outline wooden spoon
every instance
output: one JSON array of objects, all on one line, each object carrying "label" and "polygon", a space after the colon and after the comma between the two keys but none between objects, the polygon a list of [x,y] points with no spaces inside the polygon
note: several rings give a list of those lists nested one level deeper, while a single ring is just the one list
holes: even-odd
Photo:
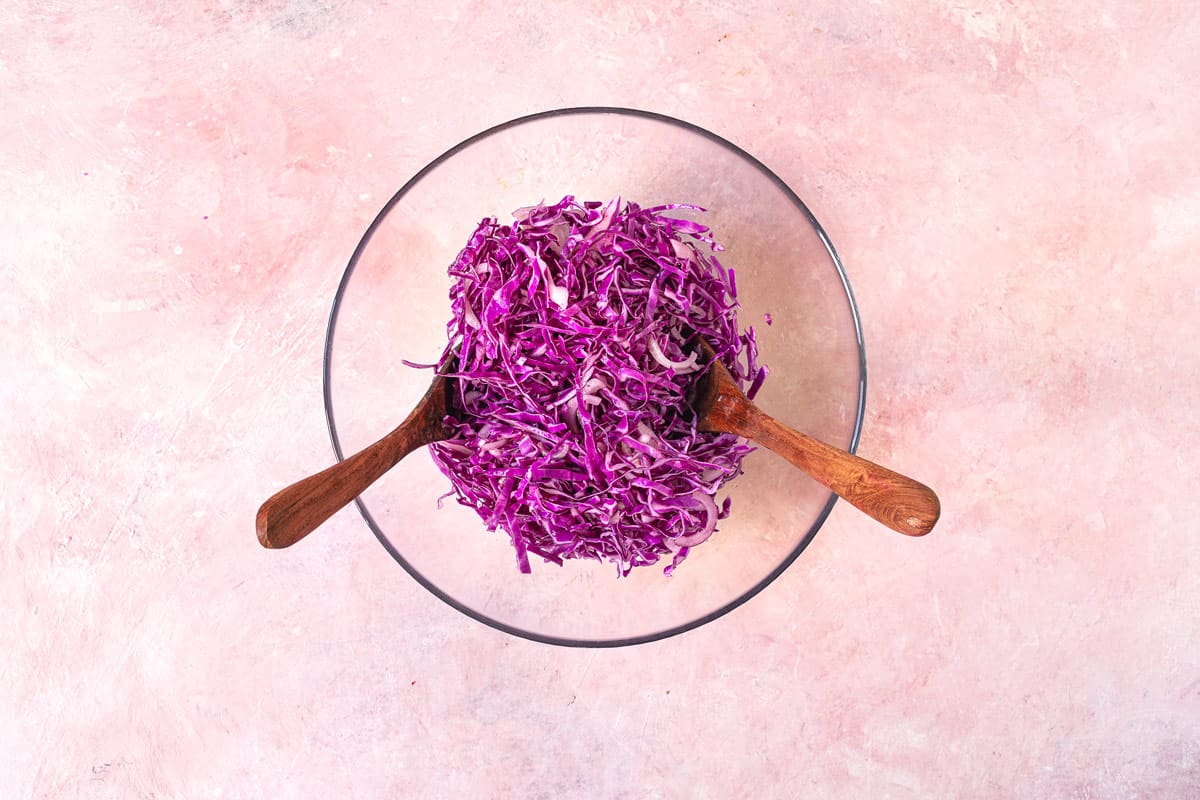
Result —
[{"label": "wooden spoon", "polygon": [[895,531],[911,536],[922,536],[930,532],[940,516],[940,503],[935,493],[927,486],[862,458],[814,439],[779,422],[756,407],[739,388],[725,366],[717,359],[708,343],[701,340],[700,346],[711,367],[698,383],[693,402],[700,430],[732,433],[760,443],[780,455],[857,508]]},{"label": "wooden spoon", "polygon": [[321,472],[303,479],[276,493],[260,507],[256,519],[257,537],[264,547],[274,549],[288,547],[303,538],[364,491],[410,452],[430,443],[447,439],[450,435],[443,422],[450,408],[451,379],[438,375],[416,407],[400,425],[381,439],[348,458]]},{"label": "wooden spoon", "polygon": [[[698,384],[693,404],[702,430],[733,433],[758,442],[775,451],[871,517],[902,533],[917,537],[930,532],[941,511],[936,495],[927,486],[866,460],[806,436],[774,420],[747,399],[705,341],[700,345],[712,366]],[[264,548],[285,548],[299,541],[359,495],[412,451],[431,443],[447,439],[451,433],[442,424],[451,407],[452,379],[437,375],[419,404],[397,428],[357,453],[323,471],[303,479],[276,493],[261,506],[256,517],[257,536]]]}]

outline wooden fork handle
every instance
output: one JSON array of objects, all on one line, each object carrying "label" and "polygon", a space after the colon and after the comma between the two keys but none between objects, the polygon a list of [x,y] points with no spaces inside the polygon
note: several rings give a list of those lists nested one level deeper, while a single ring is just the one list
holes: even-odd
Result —
[{"label": "wooden fork handle", "polygon": [[275,549],[288,547],[305,537],[335,513],[353,500],[413,450],[443,437],[435,434],[423,419],[411,417],[383,438],[346,459],[316,474],[303,479],[276,493],[261,506],[256,516],[256,528],[259,541],[266,548]]},{"label": "wooden fork handle", "polygon": [[917,481],[862,458],[831,446],[797,431],[781,423],[755,407],[749,406],[751,410],[740,422],[741,433],[779,454],[864,513],[896,531],[911,536],[922,536],[930,532],[940,516],[940,502],[932,489]]}]

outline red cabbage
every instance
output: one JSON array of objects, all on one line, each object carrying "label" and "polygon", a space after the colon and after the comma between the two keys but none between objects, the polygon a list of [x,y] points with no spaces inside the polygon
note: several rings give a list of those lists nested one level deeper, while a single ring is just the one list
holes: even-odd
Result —
[{"label": "red cabbage", "polygon": [[687,392],[704,371],[695,337],[703,337],[751,397],[768,372],[758,366],[754,330],[737,331],[735,272],[722,266],[715,253],[722,250],[704,225],[667,214],[676,209],[704,211],[695,205],[672,204],[643,208],[632,202],[578,202],[570,195],[558,203],[518,209],[511,225],[484,218],[450,268],[452,312],[447,345],[436,368],[456,377],[455,412],[445,420],[454,435],[430,447],[437,466],[450,478],[457,501],[476,510],[490,530],[502,529],[512,541],[520,571],[530,572],[530,555],[559,564],[571,557],[615,562],[621,575],[669,556],[667,575],[730,514],[730,499],[715,503],[718,488],[741,472],[742,459],[752,448],[737,436],[697,431]]}]

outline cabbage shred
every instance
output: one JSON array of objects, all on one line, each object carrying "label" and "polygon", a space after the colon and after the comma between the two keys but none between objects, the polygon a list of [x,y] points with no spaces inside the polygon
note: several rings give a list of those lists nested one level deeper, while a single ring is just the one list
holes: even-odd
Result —
[{"label": "cabbage shred", "polygon": [[455,378],[454,413],[445,421],[453,436],[430,447],[435,462],[451,481],[457,501],[476,510],[490,530],[503,530],[512,542],[520,572],[530,573],[530,555],[558,564],[573,557],[616,563],[620,574],[670,558],[664,570],[669,575],[730,513],[730,498],[718,505],[714,497],[723,484],[740,474],[743,457],[753,448],[736,436],[697,431],[687,394],[705,368],[695,337],[704,337],[741,386],[756,393],[768,369],[758,366],[754,329],[738,333],[735,274],[722,266],[715,253],[722,251],[705,225],[668,215],[676,209],[704,211],[695,205],[672,204],[643,208],[632,202],[578,202],[569,195],[557,203],[519,209],[510,225],[484,218],[450,268],[452,317],[447,327],[449,341],[436,367]]}]

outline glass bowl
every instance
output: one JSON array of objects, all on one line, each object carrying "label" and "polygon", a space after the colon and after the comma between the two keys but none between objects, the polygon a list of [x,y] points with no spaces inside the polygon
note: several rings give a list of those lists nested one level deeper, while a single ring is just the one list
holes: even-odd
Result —
[{"label": "glass bowl", "polygon": [[[580,200],[623,198],[647,206],[671,202],[694,203],[708,210],[693,217],[709,225],[726,249],[720,259],[737,271],[741,327],[755,326],[763,362],[772,370],[756,401],[766,412],[824,441],[854,451],[865,410],[865,360],[858,314],[842,263],[814,215],[780,178],[745,151],[707,130],[660,114],[621,108],[569,108],[534,114],[490,128],[453,147],[420,171],[393,196],[361,238],[337,290],[328,326],[324,370],[325,407],[333,446],[339,460],[376,440],[400,422],[427,389],[433,373],[400,362],[434,363],[447,341],[449,266],[482,217],[508,219],[520,207],[573,194]],[[790,565],[816,535],[837,497],[776,455],[762,448],[746,457],[743,474],[722,490],[732,497],[732,515],[668,577],[662,573],[667,560],[620,577],[614,565],[579,560],[560,566],[531,558],[533,574],[521,574],[506,533],[486,531],[475,511],[438,498],[451,488],[424,448],[404,460],[355,501],[369,528],[402,567],[427,590],[466,615],[507,633],[556,645],[606,647],[641,643],[672,636],[717,619],[758,594]]]}]

